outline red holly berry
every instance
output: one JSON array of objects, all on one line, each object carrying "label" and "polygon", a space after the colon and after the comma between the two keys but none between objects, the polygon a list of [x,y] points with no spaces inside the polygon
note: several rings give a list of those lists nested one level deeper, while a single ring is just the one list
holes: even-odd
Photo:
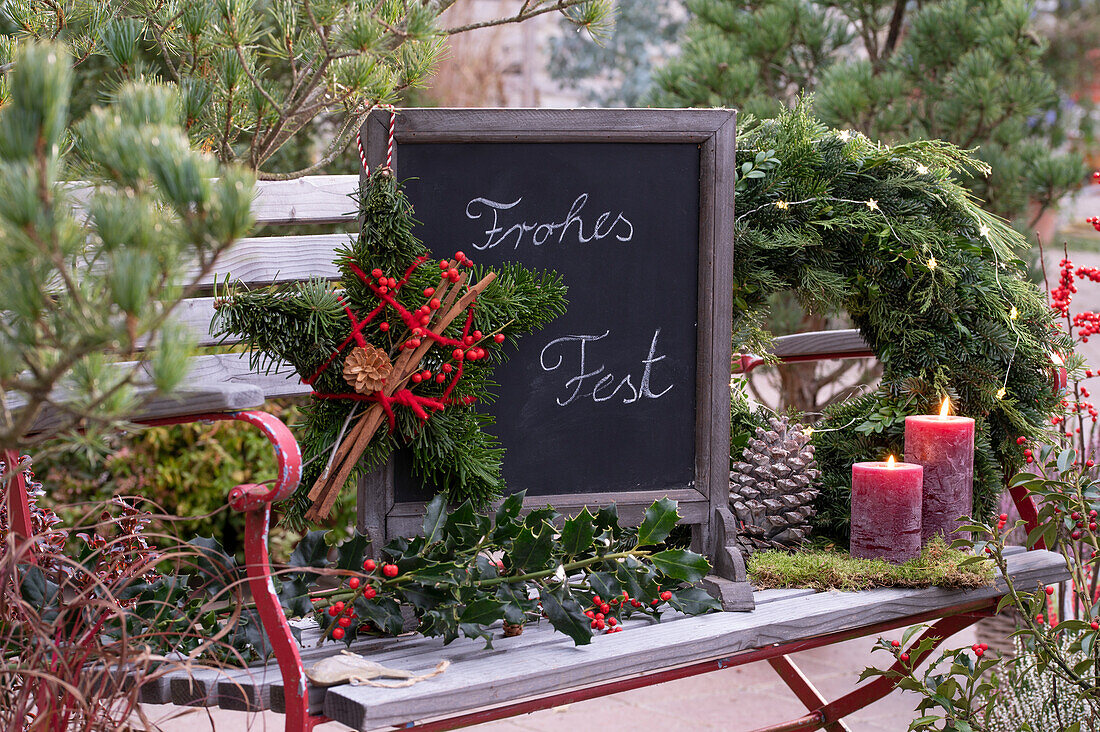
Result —
[{"label": "red holly berry", "polygon": [[616,626],[618,622],[616,618],[612,617],[607,619],[607,624],[611,626]]},{"label": "red holly berry", "polygon": [[411,338],[406,342],[405,346],[411,350],[420,347],[421,343],[420,339],[416,338]]},{"label": "red holly berry", "polygon": [[587,610],[589,611],[585,611],[585,615],[591,619],[595,619],[595,616],[593,611],[591,610]]},{"label": "red holly berry", "polygon": [[1095,631],[1096,630],[1100,630],[1100,624],[1096,621],[1092,621],[1090,624],[1091,629]]},{"label": "red holly berry", "polygon": [[424,289],[423,293],[425,297],[432,297],[435,293],[435,288],[429,287]]},{"label": "red holly berry", "polygon": [[1035,618],[1035,622],[1040,625],[1044,624],[1044,617],[1041,615],[1037,615]]},{"label": "red holly berry", "polygon": [[378,278],[382,277],[383,273],[383,272],[380,268],[376,268],[371,271],[372,276],[376,278]]},{"label": "red holly berry", "polygon": [[388,292],[388,287],[384,285],[377,287],[379,294],[384,294]]},{"label": "red holly berry", "polygon": [[895,648],[901,647],[900,646],[900,642],[896,640],[892,640],[894,641],[891,641],[891,645]]},{"label": "red holly berry", "polygon": [[669,601],[672,597],[672,593],[666,590],[660,593],[660,599],[664,601]]},{"label": "red holly berry", "polygon": [[397,576],[399,572],[398,566],[395,564],[387,564],[383,566],[383,575],[389,578],[393,578]]},{"label": "red holly berry", "polygon": [[505,337],[503,333],[498,333],[493,336],[495,342],[499,344],[500,343],[502,343],[505,339]]},{"label": "red holly berry", "polygon": [[1049,586],[1045,588],[1045,591],[1048,596],[1053,595],[1054,591],[1054,587],[1050,586]]},{"label": "red holly berry", "polygon": [[463,344],[466,345],[471,345],[474,343],[474,339],[472,335],[467,335],[463,337]]},{"label": "red holly berry", "polygon": [[455,253],[454,258],[460,262],[466,259],[466,255],[460,250]]},{"label": "red holly berry", "polygon": [[599,621],[593,619],[590,624],[590,628],[596,629]]},{"label": "red holly berry", "polygon": [[1089,529],[1094,532],[1097,528],[1097,523],[1095,522],[1090,522],[1089,525]]},{"label": "red holly berry", "polygon": [[1085,462],[1086,466],[1090,468],[1094,466],[1095,462],[1091,459],[1090,459]]},{"label": "red holly berry", "polygon": [[415,383],[419,383],[423,381],[423,377],[420,373],[416,373],[411,376],[411,381]]},{"label": "red holly berry", "polygon": [[595,605],[599,605],[603,602],[600,596],[598,595],[594,595],[593,598],[593,604]]},{"label": "red holly berry", "polygon": [[359,589],[360,584],[360,579],[356,577],[352,577],[348,582],[348,587],[353,590]]},{"label": "red holly berry", "polygon": [[342,640],[345,635],[344,629],[340,627],[337,627],[332,630],[332,637],[336,640]]},{"label": "red holly berry", "polygon": [[440,299],[436,298],[432,298],[429,303],[430,309],[435,310],[441,308],[441,303]]},{"label": "red holly berry", "polygon": [[439,264],[439,268],[442,270],[446,270],[450,267],[450,263],[446,260],[441,260]]},{"label": "red holly berry", "polygon": [[984,651],[988,650],[988,644],[986,643],[982,643],[980,644],[979,644],[982,651]]},{"label": "red holly berry", "polygon": [[975,654],[978,658],[979,657],[983,656],[985,651],[983,649],[979,648],[975,650]]},{"label": "red holly berry", "polygon": [[608,604],[604,603],[600,605],[600,611],[605,614],[610,612],[610,607]]},{"label": "red holly berry", "polygon": [[339,612],[336,608],[335,606],[330,606],[327,611],[329,615],[334,617],[339,614]]},{"label": "red holly berry", "polygon": [[474,340],[477,341],[481,340],[483,336],[482,332],[479,330],[474,330],[472,334]]},{"label": "red holly berry", "polygon": [[442,370],[446,373],[450,373],[454,370],[452,365],[448,363],[449,364],[445,364],[442,366]]},{"label": "red holly berry", "polygon": [[1016,442],[1019,446],[1020,445],[1024,444],[1027,440],[1027,438],[1023,436],[1021,436],[1017,438]]},{"label": "red holly berry", "polygon": [[905,653],[901,653],[899,657],[902,662],[908,662],[910,657],[909,658],[909,654]]},{"label": "red holly berry", "polygon": [[605,622],[601,619],[598,619],[595,621],[597,630],[603,630],[606,626]]},{"label": "red holly berry", "polygon": [[363,595],[367,600],[372,599],[377,595],[377,590],[372,586],[368,586],[364,591]]},{"label": "red holly berry", "polygon": [[1003,513],[999,515],[999,520],[1004,521],[1008,520],[1008,515],[1005,513]]},{"label": "red holly berry", "polygon": [[1081,535],[1081,533],[1079,530],[1075,530],[1071,532],[1071,538],[1075,540],[1079,539]]},{"label": "red holly berry", "polygon": [[659,600],[655,599],[651,601],[651,606],[655,606],[658,604]]},{"label": "red holly berry", "polygon": [[369,572],[374,570],[376,567],[376,562],[372,559],[369,558],[364,560],[363,565],[363,569]]},{"label": "red holly berry", "polygon": [[446,377],[443,373],[436,375],[435,380],[436,382],[441,384],[445,382],[446,381]]},{"label": "red holly berry", "polygon": [[338,625],[342,628],[346,628],[350,626],[352,622],[351,618],[347,616],[342,616],[337,620]]},{"label": "red holly berry", "polygon": [[464,352],[460,349],[454,349],[452,353],[453,360],[462,360],[464,356]]},{"label": "red holly berry", "polygon": [[342,601],[337,601],[332,607],[337,611],[337,615],[338,614],[344,611],[345,605],[346,604]]},{"label": "red holly berry", "polygon": [[1024,452],[1025,457],[1032,457],[1033,453],[1030,449],[1025,449]]},{"label": "red holly berry", "polygon": [[384,332],[388,331],[390,327],[388,322],[381,322],[379,325],[379,329],[383,332]]}]

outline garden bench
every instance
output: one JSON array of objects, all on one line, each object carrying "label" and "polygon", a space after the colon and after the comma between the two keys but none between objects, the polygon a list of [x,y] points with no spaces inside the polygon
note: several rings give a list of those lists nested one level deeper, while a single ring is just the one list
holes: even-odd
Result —
[{"label": "garden bench", "polygon": [[[309,687],[302,668],[343,648],[330,642],[316,649],[306,628],[304,647],[298,648],[272,587],[266,539],[271,504],[291,495],[300,477],[301,456],[288,428],[261,408],[267,399],[309,393],[289,371],[259,376],[240,354],[196,356],[188,382],[174,394],[156,396],[133,421],[145,424],[168,424],[207,420],[243,420],[260,427],[276,449],[280,473],[272,485],[241,485],[231,491],[229,504],[246,515],[245,552],[250,587],[275,654],[274,662],[238,670],[195,669],[170,673],[143,688],[143,702],[213,705],[242,710],[272,709],[286,714],[286,730],[305,730],[328,718],[362,730],[395,726],[445,730],[760,660],[767,659],[810,712],[793,722],[770,729],[848,729],[840,719],[892,691],[895,683],[883,676],[828,704],[787,656],[791,653],[920,622],[937,621],[926,634],[943,639],[994,611],[1004,584],[967,591],[883,589],[852,593],[776,590],[754,592],[755,610],[689,617],[668,613],[658,625],[635,619],[624,623],[629,632],[595,638],[591,645],[578,647],[545,624],[530,626],[519,637],[495,638],[493,650],[464,640],[443,647],[442,640],[414,635],[358,641],[351,649],[387,666],[415,671],[433,668],[443,658],[451,660],[451,668],[436,678],[402,689],[339,686],[326,689]],[[303,279],[314,274],[336,278],[332,251],[347,239],[343,232],[302,236],[266,236],[242,240],[220,258],[216,271],[257,286]],[[254,208],[258,222],[265,225],[309,224],[354,225],[357,176],[315,176],[294,181],[261,183]],[[776,352],[784,359],[800,360],[871,355],[854,330],[777,338]],[[1069,575],[1062,556],[1042,550],[1012,554],[1008,570],[1021,588],[1067,580]],[[209,334],[215,274],[204,284],[210,289],[187,302],[179,316],[204,346],[222,342]],[[14,531],[25,536],[29,528],[24,487],[19,477],[10,496]],[[1034,507],[1023,494],[1015,497],[1025,520],[1034,521]],[[741,366],[752,369],[760,359],[744,357]],[[366,491],[360,486],[360,524]]]}]

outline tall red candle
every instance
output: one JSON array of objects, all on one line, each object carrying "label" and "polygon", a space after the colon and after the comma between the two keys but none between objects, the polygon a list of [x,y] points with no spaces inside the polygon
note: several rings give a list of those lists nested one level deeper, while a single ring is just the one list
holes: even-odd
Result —
[{"label": "tall red candle", "polygon": [[949,543],[960,518],[972,514],[975,421],[970,418],[948,415],[949,403],[945,398],[940,415],[908,416],[905,421],[905,460],[924,467],[924,495],[922,517],[922,538],[925,542],[935,535],[944,536]]},{"label": "tall red candle", "polygon": [[883,559],[898,564],[920,555],[921,546],[922,466],[896,461],[891,455],[888,461],[855,463],[852,468],[850,553],[854,558]]}]

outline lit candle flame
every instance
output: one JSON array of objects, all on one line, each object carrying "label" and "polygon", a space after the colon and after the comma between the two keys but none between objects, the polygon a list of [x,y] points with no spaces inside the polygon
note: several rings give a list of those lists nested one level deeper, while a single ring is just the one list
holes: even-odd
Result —
[{"label": "lit candle flame", "polygon": [[896,463],[895,459],[893,455],[889,455],[886,464],[888,468],[894,468]]},{"label": "lit candle flame", "polygon": [[948,397],[945,397],[941,405],[939,416],[941,417],[945,417],[949,415],[950,406],[950,401]]}]

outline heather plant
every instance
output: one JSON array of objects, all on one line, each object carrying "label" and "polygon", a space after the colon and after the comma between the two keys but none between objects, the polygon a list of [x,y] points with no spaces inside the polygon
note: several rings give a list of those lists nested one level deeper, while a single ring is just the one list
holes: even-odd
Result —
[{"label": "heather plant", "polygon": [[[172,533],[149,531],[155,517],[134,501],[116,499],[106,504],[84,504],[82,518],[71,530],[60,527],[58,518],[34,499],[42,492],[25,460],[11,468],[22,472],[32,489],[31,516],[35,533],[23,540],[8,531],[7,515],[0,511],[0,730],[114,730],[153,726],[137,703],[144,685],[203,656],[205,664],[257,656],[267,644],[250,608],[244,603],[229,560],[219,556],[211,541],[180,542]],[[0,491],[0,505],[7,505],[7,495]]]}]

